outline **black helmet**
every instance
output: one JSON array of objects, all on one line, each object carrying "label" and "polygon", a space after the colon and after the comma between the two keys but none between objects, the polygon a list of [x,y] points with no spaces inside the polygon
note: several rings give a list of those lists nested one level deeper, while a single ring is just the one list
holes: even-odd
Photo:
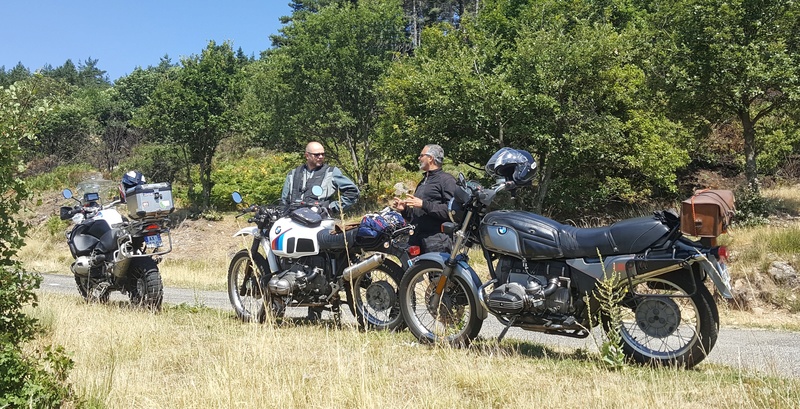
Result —
[{"label": "black helmet", "polygon": [[531,154],[526,151],[504,147],[499,150],[490,158],[485,167],[486,171],[491,175],[504,178],[509,181],[513,181],[517,185],[525,185],[530,184],[535,174],[536,163]]}]

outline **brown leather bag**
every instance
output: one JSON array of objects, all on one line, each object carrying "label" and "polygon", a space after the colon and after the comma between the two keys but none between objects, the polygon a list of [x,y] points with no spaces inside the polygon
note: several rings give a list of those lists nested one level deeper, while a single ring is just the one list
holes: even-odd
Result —
[{"label": "brown leather bag", "polygon": [[681,202],[681,230],[684,234],[699,237],[717,237],[726,232],[735,213],[735,200],[733,192],[729,190],[699,190],[690,198]]}]

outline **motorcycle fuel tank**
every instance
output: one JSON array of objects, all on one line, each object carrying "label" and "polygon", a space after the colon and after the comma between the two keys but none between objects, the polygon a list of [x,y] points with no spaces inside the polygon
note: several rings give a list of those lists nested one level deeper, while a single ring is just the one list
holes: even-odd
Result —
[{"label": "motorcycle fuel tank", "polygon": [[319,253],[319,245],[317,239],[317,233],[325,229],[333,229],[333,220],[323,220],[321,224],[315,227],[309,227],[299,224],[287,216],[276,221],[272,227],[269,234],[270,242],[270,246],[274,254],[281,257],[297,258],[307,256],[315,255]]}]

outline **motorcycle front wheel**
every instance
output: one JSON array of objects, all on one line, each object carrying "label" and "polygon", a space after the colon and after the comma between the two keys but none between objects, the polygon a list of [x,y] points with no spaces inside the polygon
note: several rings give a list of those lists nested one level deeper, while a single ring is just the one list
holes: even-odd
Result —
[{"label": "motorcycle front wheel", "polygon": [[703,360],[715,345],[719,328],[719,319],[713,297],[702,281],[696,280],[689,274],[683,279],[678,280],[667,277],[655,277],[635,284],[630,298],[624,300],[618,329],[623,345],[623,352],[637,363],[692,368]]},{"label": "motorcycle front wheel", "polygon": [[399,304],[399,288],[403,273],[402,268],[393,261],[386,259],[384,263],[372,270],[360,276],[351,282],[345,282],[345,290],[349,296],[354,293],[355,297],[350,298],[354,304],[357,321],[362,328],[369,329],[392,331],[403,329],[403,320]]},{"label": "motorcycle front wheel", "polygon": [[155,261],[148,257],[139,257],[131,260],[128,272],[128,281],[126,288],[129,294],[131,304],[135,306],[142,307],[154,311],[160,311],[163,299],[163,284],[159,270]]},{"label": "motorcycle front wheel", "polygon": [[477,315],[477,298],[470,286],[461,276],[452,275],[448,281],[440,299],[436,301],[435,291],[443,271],[441,264],[431,261],[420,261],[408,270],[401,281],[400,290],[400,304],[402,315],[408,328],[423,343],[446,342],[455,346],[467,346],[479,333],[483,322]]},{"label": "motorcycle front wheel", "polygon": [[257,268],[247,249],[244,249],[237,252],[233,257],[229,266],[227,282],[228,294],[231,304],[238,317],[245,322],[256,321],[257,312],[262,303],[262,290],[260,280],[258,279]]}]

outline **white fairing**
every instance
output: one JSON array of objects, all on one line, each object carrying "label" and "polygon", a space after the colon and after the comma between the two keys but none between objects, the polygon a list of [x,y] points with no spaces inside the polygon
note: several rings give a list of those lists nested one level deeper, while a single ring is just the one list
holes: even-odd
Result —
[{"label": "white fairing", "polygon": [[270,246],[273,253],[280,257],[299,258],[299,257],[315,255],[319,253],[319,245],[317,241],[317,233],[326,229],[332,229],[335,222],[332,220],[324,220],[318,227],[307,227],[297,223],[288,217],[283,217],[275,222],[270,231]]},{"label": "white fairing", "polygon": [[123,223],[123,219],[120,213],[114,209],[110,208],[109,209],[105,209],[98,212],[93,219],[98,220],[104,220],[112,227]]}]

